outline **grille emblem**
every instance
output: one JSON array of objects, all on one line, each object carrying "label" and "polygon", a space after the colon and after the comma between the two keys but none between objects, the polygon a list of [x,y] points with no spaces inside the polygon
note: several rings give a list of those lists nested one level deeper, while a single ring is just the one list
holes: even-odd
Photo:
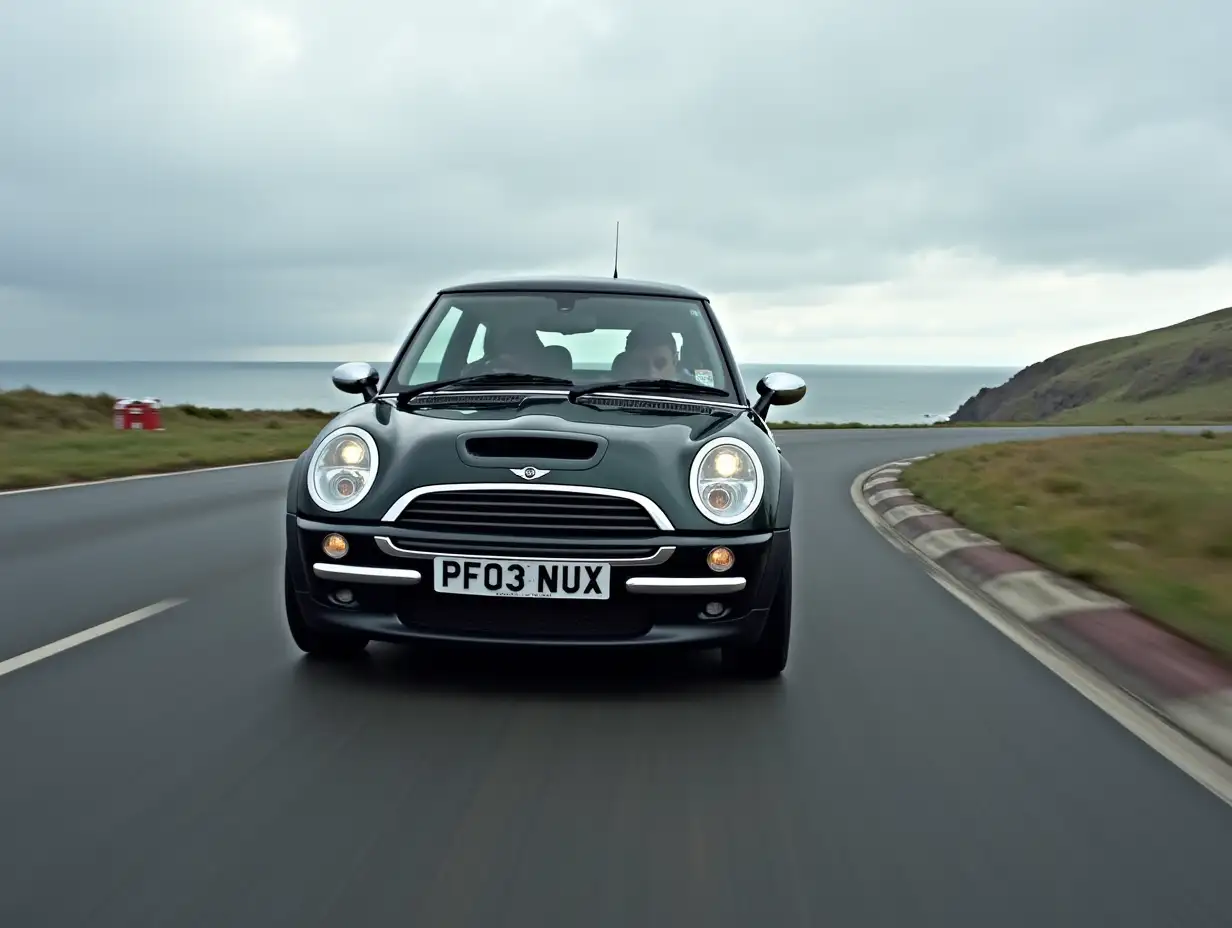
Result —
[{"label": "grille emblem", "polygon": [[527,480],[533,480],[550,473],[550,470],[541,470],[532,466],[528,466],[524,468],[512,468],[511,472]]}]

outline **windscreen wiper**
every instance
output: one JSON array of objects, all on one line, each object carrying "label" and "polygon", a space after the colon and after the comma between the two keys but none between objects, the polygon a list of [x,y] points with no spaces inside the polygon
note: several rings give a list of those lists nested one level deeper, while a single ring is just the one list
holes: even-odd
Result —
[{"label": "windscreen wiper", "polygon": [[573,382],[568,379],[527,373],[501,372],[492,372],[483,374],[452,378],[417,385],[397,393],[396,398],[399,403],[404,403],[421,394],[457,385],[489,385],[493,386],[516,385],[551,386],[572,386]]},{"label": "windscreen wiper", "polygon": [[648,392],[671,394],[700,394],[710,396],[729,396],[728,391],[719,388],[664,378],[656,379],[633,379],[586,385],[570,390],[568,399],[575,402],[579,397],[598,392],[621,391]]}]

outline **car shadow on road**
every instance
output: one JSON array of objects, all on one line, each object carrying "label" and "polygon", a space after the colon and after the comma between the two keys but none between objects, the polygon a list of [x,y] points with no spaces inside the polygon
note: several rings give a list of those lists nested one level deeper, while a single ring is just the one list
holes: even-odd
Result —
[{"label": "car shadow on road", "polygon": [[646,699],[683,698],[753,690],[777,690],[784,681],[746,682],[724,673],[716,652],[612,652],[507,648],[398,646],[372,644],[361,657],[340,663],[300,657],[294,670],[296,682],[314,686],[346,685],[373,688],[387,694],[391,691],[507,697],[511,696],[558,697],[570,700],[631,701]]}]

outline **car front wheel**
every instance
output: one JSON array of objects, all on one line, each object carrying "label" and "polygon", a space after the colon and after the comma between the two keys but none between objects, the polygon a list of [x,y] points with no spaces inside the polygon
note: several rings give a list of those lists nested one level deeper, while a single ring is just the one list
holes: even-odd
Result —
[{"label": "car front wheel", "polygon": [[751,644],[731,645],[722,649],[723,666],[739,676],[754,679],[771,679],[780,675],[786,666],[790,643],[792,600],[792,563],[789,557],[784,567],[767,620],[758,639]]},{"label": "car front wheel", "polygon": [[367,638],[353,634],[315,629],[307,625],[295,597],[289,565],[284,569],[284,603],[288,629],[296,645],[307,654],[324,659],[341,659],[356,656],[364,651],[369,643]]}]

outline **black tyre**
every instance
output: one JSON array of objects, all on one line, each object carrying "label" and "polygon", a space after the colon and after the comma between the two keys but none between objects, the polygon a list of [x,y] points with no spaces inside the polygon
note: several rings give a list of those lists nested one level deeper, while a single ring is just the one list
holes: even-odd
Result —
[{"label": "black tyre", "polygon": [[327,659],[343,659],[357,656],[365,650],[369,642],[366,637],[344,632],[326,631],[312,628],[306,624],[295,598],[289,565],[284,569],[284,603],[287,622],[292,639],[302,651],[315,657]]},{"label": "black tyre", "polygon": [[790,556],[783,570],[767,620],[758,639],[751,644],[731,645],[722,649],[723,665],[734,674],[751,679],[771,679],[780,675],[786,666],[789,652],[792,615],[792,562]]}]

